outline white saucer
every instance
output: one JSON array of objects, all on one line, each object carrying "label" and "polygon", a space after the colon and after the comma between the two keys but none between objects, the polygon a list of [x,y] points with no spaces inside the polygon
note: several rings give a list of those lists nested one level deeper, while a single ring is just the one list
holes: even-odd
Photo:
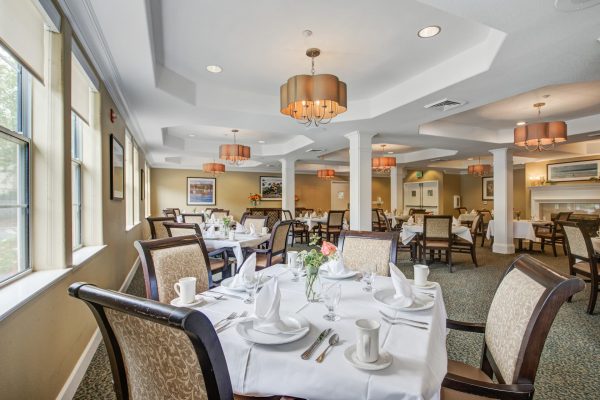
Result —
[{"label": "white saucer", "polygon": [[[245,286],[241,285],[243,286],[233,287],[232,285],[234,278],[235,277],[228,277],[230,278],[223,279],[221,282],[221,286],[226,289],[233,291],[240,292],[245,292],[246,290]],[[259,288],[263,286],[268,280],[272,278],[272,277],[264,275],[262,275],[261,282],[259,285]]]},{"label": "white saucer", "polygon": [[436,282],[428,281],[427,281],[425,285],[420,286],[415,284],[414,282],[415,281],[411,279],[407,280],[412,283],[410,284],[416,288],[423,289],[432,289],[436,287]]},{"label": "white saucer", "polygon": [[348,270],[341,274],[337,275],[331,275],[329,271],[323,269],[319,271],[321,276],[322,277],[326,279],[339,280],[346,279],[354,276],[358,273],[355,271]]},{"label": "white saucer", "polygon": [[375,371],[384,369],[391,365],[393,361],[393,356],[389,353],[381,350],[379,357],[376,361],[372,363],[368,363],[362,362],[357,358],[356,353],[356,345],[351,345],[345,350],[344,354],[345,358],[350,364],[359,369]]},{"label": "white saucer", "polygon": [[203,303],[210,303],[214,301],[215,300],[210,300],[203,296],[199,294],[195,294],[195,301],[191,303],[182,303],[180,299],[180,297],[174,298],[170,303],[171,305],[179,307],[191,307],[199,305]]},{"label": "white saucer", "polygon": [[253,328],[254,319],[252,318],[240,322],[236,325],[236,329],[239,335],[246,340],[257,344],[274,345],[289,343],[296,341],[307,335],[310,330],[310,324],[307,319],[299,315],[282,315],[281,320],[288,326],[303,330],[293,334],[282,333],[280,334],[271,334],[258,331]]},{"label": "white saucer", "polygon": [[427,295],[419,293],[415,293],[415,300],[411,306],[407,307],[400,307],[393,304],[395,300],[394,299],[395,291],[392,287],[391,289],[386,289],[378,290],[373,293],[373,298],[378,302],[384,305],[389,308],[396,310],[405,311],[417,311],[429,309],[433,307],[436,300]]}]

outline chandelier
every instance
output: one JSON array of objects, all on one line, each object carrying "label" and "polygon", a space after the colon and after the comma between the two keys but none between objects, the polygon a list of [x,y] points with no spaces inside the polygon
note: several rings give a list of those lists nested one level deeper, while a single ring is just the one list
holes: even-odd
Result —
[{"label": "chandelier", "polygon": [[220,145],[219,150],[219,158],[226,161],[231,165],[237,166],[241,165],[243,161],[250,159],[250,147],[242,145],[236,143],[236,135],[238,131],[237,129],[232,130],[234,137],[233,144],[226,144]]},{"label": "chandelier", "polygon": [[488,164],[482,164],[479,156],[479,161],[477,164],[471,165],[468,166],[468,173],[474,175],[478,176],[482,176],[491,175],[492,170],[492,166]]},{"label": "chandelier", "polygon": [[541,108],[547,104],[540,101],[532,106],[538,109],[538,122],[528,123],[514,128],[514,144],[518,146],[524,147],[529,151],[539,151],[550,150],[555,147],[555,143],[565,142],[567,139],[567,127],[564,121],[541,122]]},{"label": "chandelier", "polygon": [[372,169],[378,172],[383,172],[381,173],[389,172],[391,168],[396,166],[397,161],[395,157],[385,156],[383,154],[385,154],[385,144],[381,145],[382,156],[372,158]]},{"label": "chandelier", "polygon": [[347,93],[346,84],[339,80],[337,76],[329,74],[323,74],[315,75],[314,59],[320,55],[320,49],[311,48],[306,51],[306,55],[311,58],[311,75],[297,75],[290,78],[280,88],[280,110],[282,114],[287,115],[299,121],[307,127],[311,125],[317,126],[331,122],[333,118],[347,110]]},{"label": "chandelier", "polygon": [[319,169],[321,170],[317,170],[317,177],[322,179],[329,180],[334,179],[335,177],[335,170],[331,169]]},{"label": "chandelier", "polygon": [[204,163],[203,166],[203,171],[208,173],[212,173],[214,175],[220,174],[225,172],[225,165],[221,163],[211,162],[213,163]]}]

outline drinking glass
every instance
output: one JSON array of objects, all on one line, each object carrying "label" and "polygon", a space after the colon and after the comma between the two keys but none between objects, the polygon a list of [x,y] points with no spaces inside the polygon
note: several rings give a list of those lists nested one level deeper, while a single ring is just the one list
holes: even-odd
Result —
[{"label": "drinking glass", "polygon": [[299,280],[299,276],[301,272],[303,269],[303,259],[300,257],[298,257],[295,262],[291,267],[291,271],[293,275],[292,282],[298,282]]},{"label": "drinking glass", "polygon": [[341,283],[334,283],[324,288],[322,293],[322,297],[324,304],[328,311],[329,312],[322,317],[328,321],[337,321],[341,319],[340,316],[335,314],[335,309],[339,303],[341,298]]},{"label": "drinking glass", "polygon": [[373,271],[371,270],[366,270],[362,272],[363,277],[363,281],[366,285],[363,289],[363,291],[370,292],[373,290],[372,286],[374,279],[375,275]]},{"label": "drinking glass", "polygon": [[255,273],[251,274],[247,273],[243,275],[243,282],[248,296],[244,301],[245,304],[253,304],[256,292],[259,285],[260,279],[260,274]]}]

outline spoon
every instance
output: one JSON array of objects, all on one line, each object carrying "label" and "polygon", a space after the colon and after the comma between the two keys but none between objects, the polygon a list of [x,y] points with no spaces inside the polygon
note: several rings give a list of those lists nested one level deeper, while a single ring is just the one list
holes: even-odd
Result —
[{"label": "spoon", "polygon": [[334,346],[339,342],[339,338],[338,334],[335,334],[330,337],[329,342],[329,346],[316,358],[316,362],[320,363],[323,361],[326,354],[328,350]]}]

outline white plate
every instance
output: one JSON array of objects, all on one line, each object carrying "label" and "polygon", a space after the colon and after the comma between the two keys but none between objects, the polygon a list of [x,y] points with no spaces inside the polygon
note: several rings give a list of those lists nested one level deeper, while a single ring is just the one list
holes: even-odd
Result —
[{"label": "white plate", "polygon": [[433,307],[435,300],[427,295],[419,293],[415,293],[415,300],[411,306],[407,307],[401,307],[393,305],[394,299],[395,291],[392,287],[392,289],[388,289],[378,290],[373,293],[373,298],[378,302],[384,305],[389,308],[396,310],[405,311],[417,311],[429,309]]},{"label": "white plate", "polygon": [[200,305],[206,303],[210,303],[214,301],[215,300],[210,300],[203,296],[199,294],[195,294],[195,301],[191,303],[182,303],[180,298],[178,297],[171,300],[170,304],[174,306],[181,307],[191,307]]},{"label": "white plate", "polygon": [[[237,287],[233,287],[232,285],[234,278],[235,277],[228,277],[230,278],[223,279],[221,282],[221,286],[226,289],[233,291],[240,292],[244,292],[247,290],[246,289],[244,285]],[[262,287],[268,280],[272,278],[271,276],[262,275],[261,282],[259,286],[260,287]]]},{"label": "white plate", "polygon": [[351,345],[345,350],[344,354],[345,358],[350,364],[359,369],[366,370],[371,370],[371,371],[384,369],[391,365],[393,361],[393,356],[389,353],[381,350],[379,357],[376,361],[372,363],[368,363],[362,362],[357,358],[356,353],[356,345]]},{"label": "white plate", "polygon": [[299,329],[305,328],[294,335],[286,334],[270,334],[257,331],[253,327],[254,319],[248,319],[237,324],[236,329],[239,335],[246,340],[258,344],[275,345],[289,343],[296,341],[307,335],[310,330],[310,324],[307,319],[299,315],[282,315],[281,320],[287,325]]},{"label": "white plate", "polygon": [[328,279],[336,280],[340,280],[355,276],[357,273],[357,271],[346,271],[343,273],[339,275],[330,275],[329,271],[322,269],[324,270],[320,270],[320,273],[321,277]]},{"label": "white plate", "polygon": [[408,279],[409,282],[411,282],[411,285],[419,289],[432,289],[436,287],[436,282],[428,281],[427,281],[425,285],[420,286],[415,284],[413,279]]}]

